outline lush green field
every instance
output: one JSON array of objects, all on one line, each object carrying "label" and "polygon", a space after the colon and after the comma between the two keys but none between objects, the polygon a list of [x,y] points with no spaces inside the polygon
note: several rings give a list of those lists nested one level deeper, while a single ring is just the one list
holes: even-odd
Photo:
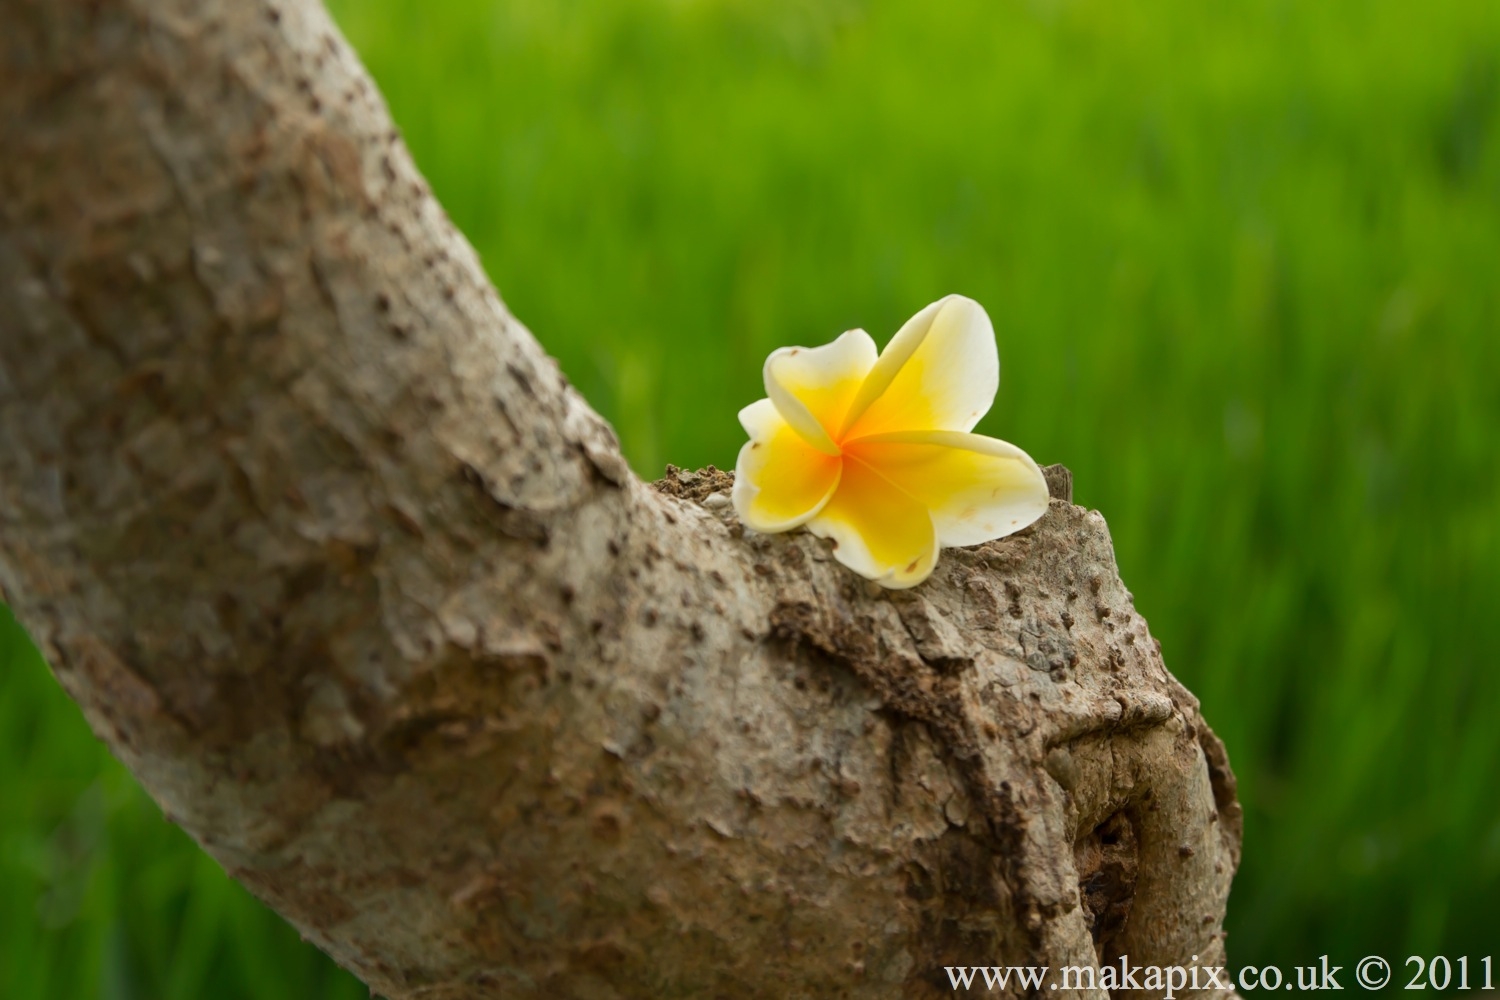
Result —
[{"label": "lush green field", "polygon": [[[1075,470],[1078,498],[1108,517],[1125,577],[1175,673],[1197,692],[1232,755],[1247,812],[1245,858],[1230,906],[1233,963],[1308,963],[1325,953],[1346,967],[1367,953],[1459,956],[1500,953],[1500,680],[1492,631],[1500,597],[1500,13],[1494,0],[1257,0],[1217,5],[1188,0],[947,0],[943,5],[850,0],[340,0],[335,11],[377,78],[440,199],[476,245],[509,304],[619,431],[637,471],[735,461],[738,407],[758,397],[760,362],[774,346],[820,343],[855,325],[883,340],[915,309],[952,290],[978,298],[995,318],[1003,366],[1000,401],[980,428]],[[200,856],[89,737],[79,715],[12,631],[0,645],[0,986],[5,999],[363,996]]]}]

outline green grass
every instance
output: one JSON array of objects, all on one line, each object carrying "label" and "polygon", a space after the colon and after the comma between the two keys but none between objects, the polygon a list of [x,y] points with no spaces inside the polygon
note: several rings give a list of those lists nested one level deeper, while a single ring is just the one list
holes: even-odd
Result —
[{"label": "green grass", "polygon": [[[1490,0],[1271,2],[950,0],[943,5],[835,0],[599,0],[591,2],[340,0],[334,10],[376,77],[440,200],[475,244],[509,304],[617,429],[638,472],[654,477],[664,463],[732,465],[741,438],[734,411],[759,396],[759,363],[777,345],[821,343],[855,325],[884,341],[915,309],[952,290],[979,298],[995,319],[1004,373],[997,407],[979,428],[1074,469],[1079,499],[1108,517],[1123,573],[1168,658],[1229,746],[1247,811],[1245,858],[1230,906],[1230,951],[1235,964],[1493,953],[1500,860],[1500,684],[1490,631],[1500,591],[1500,8]],[[5,997],[355,996],[170,827],[94,742],[40,664],[15,645],[0,682],[2,973],[18,983]]]}]

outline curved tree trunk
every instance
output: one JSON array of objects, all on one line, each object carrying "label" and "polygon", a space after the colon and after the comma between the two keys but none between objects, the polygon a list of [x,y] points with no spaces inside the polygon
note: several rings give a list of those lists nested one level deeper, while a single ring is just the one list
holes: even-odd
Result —
[{"label": "curved tree trunk", "polygon": [[1190,694],[1171,677],[1117,573],[1103,518],[1057,498],[1041,522],[1016,537],[944,555],[929,584],[886,594],[849,575],[811,535],[750,536],[735,523],[722,473],[672,474],[653,490],[631,477],[613,436],[504,307],[420,178],[366,75],[316,0],[0,0],[0,587],[96,730],[168,812],[232,873],[377,991],[391,998],[951,995],[946,966],[1003,965],[1222,964],[1222,912],[1239,849],[1239,812],[1227,760]]}]

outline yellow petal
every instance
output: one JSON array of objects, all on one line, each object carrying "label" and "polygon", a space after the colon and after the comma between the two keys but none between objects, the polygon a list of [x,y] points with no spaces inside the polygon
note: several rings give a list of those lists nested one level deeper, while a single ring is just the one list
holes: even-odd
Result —
[{"label": "yellow petal", "polygon": [[946,431],[917,431],[872,436],[845,442],[846,456],[866,464],[926,507],[932,518],[940,543],[945,546],[971,545],[1008,535],[1033,523],[1048,509],[1048,491],[1043,475],[1034,461],[1022,450],[1006,442],[970,433]]},{"label": "yellow petal", "polygon": [[835,542],[834,555],[844,566],[886,587],[896,589],[912,587],[926,579],[935,565],[939,546],[932,520],[922,504],[859,461],[846,458],[838,488],[823,509],[807,523],[808,531]]},{"label": "yellow petal", "polygon": [[815,348],[790,347],[777,350],[769,356],[764,367],[764,380],[767,394],[783,417],[812,446],[828,454],[839,453],[831,435],[838,432],[851,402],[877,360],[876,345],[864,330],[850,330],[831,343]]},{"label": "yellow petal", "polygon": [[992,405],[999,381],[999,363],[993,328],[985,310],[976,302],[963,296],[951,295],[923,309],[900,329],[881,355],[846,413],[841,439],[908,430],[970,430]]},{"label": "yellow petal", "polygon": [[823,509],[839,483],[841,460],[814,449],[789,425],[769,399],[762,399],[744,408],[738,416],[750,439],[739,452],[732,500],[742,522],[754,530],[767,533],[783,531],[799,526]]}]

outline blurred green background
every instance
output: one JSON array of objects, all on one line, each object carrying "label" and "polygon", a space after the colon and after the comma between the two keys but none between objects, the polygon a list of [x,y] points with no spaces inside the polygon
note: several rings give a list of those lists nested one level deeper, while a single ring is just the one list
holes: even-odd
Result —
[{"label": "blurred green background", "polygon": [[[884,340],[915,310],[951,290],[978,298],[995,319],[1003,366],[1000,400],[980,428],[1074,469],[1078,499],[1108,517],[1123,574],[1168,659],[1228,745],[1247,813],[1245,855],[1228,914],[1231,964],[1352,963],[1366,954],[1453,956],[1500,952],[1500,683],[1493,631],[1500,593],[1500,6],[1491,0],[1271,0],[1208,5],[1195,0],[949,0],[942,5],[880,0],[340,0],[334,12],[375,75],[435,192],[479,250],[508,303],[617,429],[638,472],[654,479],[664,464],[732,466],[741,438],[734,412],[759,396],[760,362],[777,345],[821,343],[856,325]],[[101,748],[12,623],[0,624],[0,993],[6,998],[364,997],[365,993],[202,858]]]}]

